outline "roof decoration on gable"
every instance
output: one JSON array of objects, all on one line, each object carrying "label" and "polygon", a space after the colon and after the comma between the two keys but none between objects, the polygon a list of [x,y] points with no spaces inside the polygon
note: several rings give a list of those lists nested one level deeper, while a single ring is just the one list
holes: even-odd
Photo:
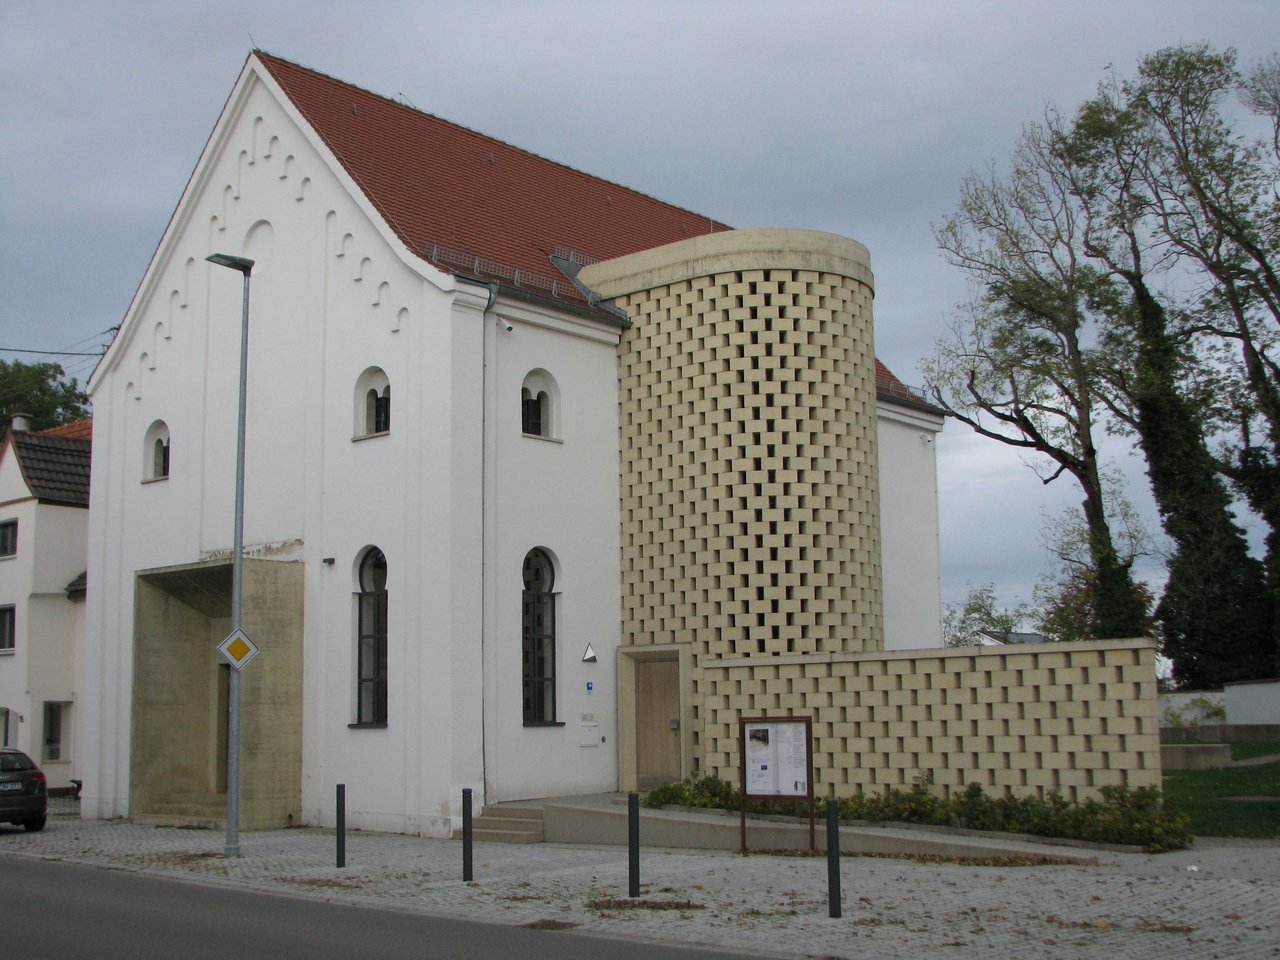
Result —
[{"label": "roof decoration on gable", "polygon": [[92,419],[88,419],[36,432],[10,431],[5,448],[12,450],[17,459],[25,482],[32,495],[40,502],[87,507],[89,503]]}]

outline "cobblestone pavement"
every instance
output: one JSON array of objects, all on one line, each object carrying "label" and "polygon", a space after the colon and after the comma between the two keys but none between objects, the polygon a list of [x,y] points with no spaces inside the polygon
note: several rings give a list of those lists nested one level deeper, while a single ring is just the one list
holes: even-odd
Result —
[{"label": "cobblestone pavement", "polygon": [[626,848],[549,844],[522,846],[476,844],[474,883],[461,881],[461,842],[359,832],[347,834],[347,868],[336,869],[333,831],[306,829],[243,833],[240,859],[223,858],[223,833],[147,826],[126,821],[81,821],[65,810],[55,813],[41,834],[0,827],[0,853],[59,859],[312,898],[500,923],[563,926],[605,935],[720,947],[775,956],[863,958],[1098,958],[1108,960],[1280,958],[1280,841],[1202,841],[1192,850],[1155,856],[1101,852],[1098,866],[987,866],[849,857],[842,860],[843,918],[828,918],[825,859],[645,849],[641,864],[643,909],[628,905]]}]

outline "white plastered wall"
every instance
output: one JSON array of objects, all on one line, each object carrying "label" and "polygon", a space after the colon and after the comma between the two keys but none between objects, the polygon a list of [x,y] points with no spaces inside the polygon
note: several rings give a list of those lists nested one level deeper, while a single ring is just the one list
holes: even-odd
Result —
[{"label": "white plastered wall", "polygon": [[[458,446],[480,449],[479,435],[452,416],[454,364],[480,365],[477,345],[457,347],[451,281],[412,259],[372,221],[351,190],[265,83],[254,76],[251,61],[132,306],[123,332],[91,385],[97,415],[87,632],[98,639],[86,652],[86,672],[101,679],[88,696],[94,772],[86,781],[85,814],[102,817],[128,814],[134,572],[228,555],[232,532],[241,282],[239,274],[203,262],[214,251],[253,258],[246,458],[245,544],[249,555],[305,562],[303,815],[306,822],[332,822],[334,783],[348,783],[348,822],[353,826],[440,834],[447,830],[456,751],[448,706],[454,698],[479,704],[479,670],[463,676],[448,668],[451,645],[479,646],[478,635],[455,630],[456,569],[451,529],[468,521],[452,500],[458,480],[479,485],[479,477],[455,476],[450,464]],[[389,562],[389,720],[385,729],[354,729],[354,567],[370,544],[383,549]],[[352,407],[356,378],[369,366],[381,366],[392,384],[392,431],[387,435],[353,442]],[[172,437],[170,478],[144,483],[142,437],[155,419],[165,419]],[[468,752],[479,758],[479,711],[460,736],[476,740]],[[468,586],[478,607],[478,581]]]},{"label": "white plastered wall", "polygon": [[880,501],[885,650],[941,647],[941,588],[938,501],[935,440],[943,425],[942,417],[921,410],[881,399],[877,406],[880,482]]},{"label": "white plastered wall", "polygon": [[[485,699],[486,802],[613,790],[617,788],[615,652],[620,638],[617,378],[616,361],[618,329],[610,323],[576,317],[501,299],[486,330],[488,355],[487,410],[486,527],[490,560],[486,564]],[[556,568],[556,726],[524,726],[522,709],[521,634],[522,563],[533,547],[545,548]],[[558,429],[549,440],[522,434],[520,390],[528,372],[547,370],[558,388]],[[589,645],[597,659],[583,662]]]}]

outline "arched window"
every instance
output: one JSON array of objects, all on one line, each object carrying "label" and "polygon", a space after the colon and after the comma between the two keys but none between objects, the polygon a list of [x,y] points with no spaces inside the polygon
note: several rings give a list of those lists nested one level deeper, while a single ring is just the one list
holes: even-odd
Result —
[{"label": "arched window", "polygon": [[378,547],[369,547],[360,562],[358,576],[357,703],[356,725],[385,725],[387,721],[387,624],[388,596],[386,587],[387,567],[385,556]]},{"label": "arched window", "polygon": [[523,563],[522,622],[522,673],[523,719],[525,725],[549,724],[556,722],[556,638],[554,586],[554,566],[548,553],[540,548],[535,548],[526,555]]},{"label": "arched window", "polygon": [[559,437],[559,390],[554,378],[545,370],[537,369],[526,375],[521,390],[521,416],[522,434],[546,438]]},{"label": "arched window", "polygon": [[385,434],[390,431],[391,421],[391,390],[387,376],[381,368],[371,367],[363,372],[357,380],[355,392],[355,413],[353,429],[353,436],[357,438]]},{"label": "arched window", "polygon": [[157,480],[167,478],[170,473],[170,436],[168,427],[163,420],[156,420],[148,429],[145,436],[144,449],[143,480]]}]

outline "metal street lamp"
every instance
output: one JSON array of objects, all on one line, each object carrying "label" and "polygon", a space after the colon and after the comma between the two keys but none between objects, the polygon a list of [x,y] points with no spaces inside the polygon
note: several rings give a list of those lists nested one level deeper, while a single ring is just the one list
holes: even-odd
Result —
[{"label": "metal street lamp", "polygon": [[[243,275],[243,297],[240,354],[234,525],[232,556],[231,630],[233,635],[242,629],[242,571],[247,378],[250,275],[255,262],[250,259],[215,252],[205,258],[209,262],[238,271]],[[239,857],[239,753],[240,671],[234,662],[229,676],[226,823],[225,857]]]}]

